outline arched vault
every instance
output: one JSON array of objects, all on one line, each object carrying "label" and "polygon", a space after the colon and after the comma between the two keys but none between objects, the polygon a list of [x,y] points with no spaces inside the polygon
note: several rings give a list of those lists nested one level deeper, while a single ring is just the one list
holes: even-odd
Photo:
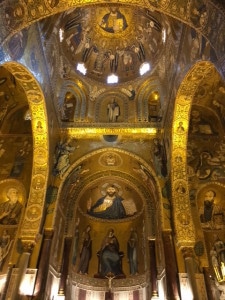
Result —
[{"label": "arched vault", "polygon": [[[33,156],[32,177],[29,196],[26,207],[25,214],[21,227],[20,233],[22,240],[33,242],[41,229],[43,211],[49,170],[48,169],[49,150],[48,137],[48,127],[46,110],[44,96],[42,91],[38,83],[31,73],[21,64],[13,62],[10,62],[3,65],[15,78],[24,91],[26,95],[29,106],[31,117],[33,140]],[[38,126],[41,123],[42,130],[40,135]],[[35,220],[32,216],[35,211]]]},{"label": "arched vault", "polygon": [[[212,63],[204,61],[201,61],[193,66],[186,75],[181,84],[176,97],[172,130],[172,139],[171,174],[172,190],[173,212],[177,243],[182,247],[194,245],[195,240],[195,231],[192,220],[188,188],[187,161],[187,148],[190,113],[196,91],[201,84],[212,76],[218,75],[218,72]],[[181,194],[177,191],[177,186],[181,184],[185,192]],[[178,128],[182,123],[182,131]]]}]

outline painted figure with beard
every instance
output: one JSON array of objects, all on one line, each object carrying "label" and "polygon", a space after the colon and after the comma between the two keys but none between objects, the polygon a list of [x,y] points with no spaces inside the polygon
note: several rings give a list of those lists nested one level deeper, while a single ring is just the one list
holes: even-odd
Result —
[{"label": "painted figure with beard", "polygon": [[97,200],[95,204],[93,206],[92,204],[92,200],[90,199],[87,204],[87,213],[92,216],[99,218],[106,219],[118,219],[126,217],[126,212],[122,202],[123,202],[123,198],[121,197],[117,194],[117,189],[115,185],[109,185],[106,190],[106,195]]},{"label": "painted figure with beard", "polygon": [[210,190],[205,193],[204,204],[204,210],[203,214],[201,214],[200,218],[202,223],[206,223],[212,220],[214,204],[214,198],[216,195],[214,191]]},{"label": "painted figure with beard", "polygon": [[128,26],[125,16],[120,12],[118,8],[113,6],[113,7],[110,8],[110,12],[104,15],[101,21],[100,26],[101,28],[110,33],[116,33],[124,31]]},{"label": "painted figure with beard", "polygon": [[10,187],[7,192],[6,195],[8,199],[7,201],[1,203],[0,206],[0,224],[7,225],[14,225],[18,224],[20,215],[22,210],[22,205],[19,200],[18,189],[13,187]]},{"label": "painted figure with beard", "polygon": [[115,235],[114,234],[114,229],[110,228],[102,243],[101,250],[99,251],[100,259],[100,275],[105,277],[108,276],[112,277],[113,276],[117,276],[123,274],[121,268],[121,259],[119,249],[119,243]]}]

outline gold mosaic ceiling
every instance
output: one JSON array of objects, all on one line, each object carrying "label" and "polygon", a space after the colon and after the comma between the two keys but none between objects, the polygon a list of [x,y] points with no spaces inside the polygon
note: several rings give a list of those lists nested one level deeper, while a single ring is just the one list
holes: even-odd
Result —
[{"label": "gold mosaic ceiling", "polygon": [[[88,121],[99,121],[93,108],[95,101],[103,91],[102,99],[106,99],[106,95],[130,95],[129,85],[132,85],[132,92],[136,93],[136,98],[146,100],[156,92],[160,94],[160,106],[162,116],[168,113],[167,104],[171,103],[169,96],[174,101],[176,91],[186,72],[199,60],[208,60],[214,63],[220,59],[223,49],[219,45],[219,41],[223,42],[223,35],[222,16],[218,14],[218,8],[210,2],[206,4],[194,1],[149,1],[148,5],[142,2],[137,5],[137,1],[116,4],[108,3],[79,3],[75,9],[74,1],[43,1],[39,0],[37,5],[31,2],[20,2],[14,9],[12,5],[13,1],[7,1],[5,8],[0,14],[6,13],[2,19],[5,26],[2,32],[2,39],[9,34],[4,46],[11,59],[17,61],[24,60],[25,64],[41,83],[45,82],[43,75],[45,71],[41,64],[42,58],[40,54],[44,51],[50,80],[56,97],[53,99],[59,116],[61,112],[64,94],[60,92],[65,87],[71,90],[71,83],[75,85],[74,91],[83,99],[89,99],[91,104],[88,108]],[[120,85],[102,87],[110,73],[118,75]],[[213,28],[209,22],[218,24],[218,42],[214,43],[217,38],[211,34],[212,43],[208,43],[207,38]],[[139,72],[141,64],[149,61],[151,69],[146,76],[141,77]],[[137,119],[128,119],[134,122],[146,122],[148,119],[146,106],[141,116],[139,107]],[[78,61],[84,63],[87,68],[87,73],[85,77],[76,69]],[[32,38],[32,31],[37,26],[42,41],[36,45],[36,37]],[[40,21],[30,30],[29,26],[36,21]],[[13,18],[7,19],[11,13],[15,14]],[[19,28],[24,30],[12,35]],[[134,110],[129,109],[129,117]],[[128,118],[120,118],[123,122]],[[19,11],[24,13],[16,16]],[[212,11],[210,15],[205,12]],[[60,115],[58,119],[64,120]],[[102,117],[101,122],[106,121]],[[93,93],[96,97],[92,98]]]},{"label": "gold mosaic ceiling", "polygon": [[[107,76],[113,73],[119,77],[119,82],[122,83],[132,80],[140,76],[139,69],[146,62],[150,63],[151,72],[153,72],[161,58],[166,46],[164,36],[166,33],[165,28],[170,26],[168,19],[164,16],[162,21],[162,15],[156,12],[152,12],[146,9],[135,9],[131,6],[123,5],[117,6],[103,5],[105,6],[86,7],[73,9],[65,12],[60,15],[57,20],[53,17],[42,22],[42,31],[47,40],[52,31],[59,32],[60,44],[64,59],[68,61],[65,64],[65,72],[72,66],[70,73],[76,73],[77,63],[84,63],[87,70],[86,77],[105,83]],[[55,24],[54,28],[50,27],[51,22]]]}]

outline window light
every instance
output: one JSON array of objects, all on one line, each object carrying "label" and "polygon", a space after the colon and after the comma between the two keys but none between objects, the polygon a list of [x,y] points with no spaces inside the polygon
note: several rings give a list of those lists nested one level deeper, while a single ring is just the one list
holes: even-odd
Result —
[{"label": "window light", "polygon": [[77,66],[77,70],[83,74],[84,75],[86,75],[87,69],[84,64],[85,63],[78,63]]},{"label": "window light", "polygon": [[107,79],[107,83],[110,84],[118,83],[118,76],[114,74],[112,74],[108,76]]},{"label": "window light", "polygon": [[150,64],[146,62],[144,63],[140,66],[140,67],[139,71],[140,75],[144,75],[146,73],[150,70]]}]

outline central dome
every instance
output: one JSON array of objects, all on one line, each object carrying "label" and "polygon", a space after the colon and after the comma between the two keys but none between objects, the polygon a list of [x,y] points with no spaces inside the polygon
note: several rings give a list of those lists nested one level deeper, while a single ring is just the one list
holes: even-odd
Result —
[{"label": "central dome", "polygon": [[80,63],[86,68],[86,77],[105,83],[108,76],[115,73],[119,78],[119,83],[122,83],[133,80],[140,76],[140,67],[146,62],[150,64],[152,71],[159,60],[164,47],[162,36],[162,27],[160,14],[144,9],[138,8],[134,11],[133,7],[125,6],[108,6],[99,6],[93,7],[77,8],[63,14],[60,19],[60,27],[63,34],[62,43],[61,43],[64,56],[70,65],[73,65],[73,71],[77,72],[77,64]]}]

